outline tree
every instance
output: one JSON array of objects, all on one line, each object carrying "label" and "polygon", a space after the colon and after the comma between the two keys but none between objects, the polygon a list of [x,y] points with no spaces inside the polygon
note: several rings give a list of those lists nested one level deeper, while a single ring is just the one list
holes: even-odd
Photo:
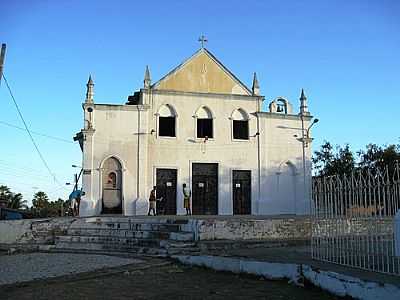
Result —
[{"label": "tree", "polygon": [[7,207],[13,209],[19,210],[23,209],[27,209],[27,201],[22,199],[24,198],[23,197],[21,193],[17,193],[17,194],[12,193],[12,194],[8,203]]},{"label": "tree", "polygon": [[8,204],[12,196],[12,194],[10,190],[11,189],[4,185],[1,185],[0,188],[0,203],[6,203]]},{"label": "tree", "polygon": [[32,203],[34,208],[39,209],[47,208],[49,204],[49,199],[46,193],[42,192],[43,191],[38,191],[38,192],[34,194],[34,199],[33,197]]},{"label": "tree", "polygon": [[16,210],[25,209],[27,208],[27,201],[23,200],[23,196],[19,193],[15,193],[11,192],[10,188],[4,185],[0,185],[0,201],[1,203],[5,203],[7,208],[16,209]]},{"label": "tree", "polygon": [[337,145],[335,151],[332,145],[326,141],[317,152],[316,150],[312,159],[314,166],[315,175],[322,176],[340,174],[348,174],[356,170],[377,169],[383,171],[387,166],[389,174],[393,174],[396,162],[400,160],[400,145],[393,145],[379,146],[375,144],[368,144],[365,148],[365,150],[360,150],[356,152],[356,156],[352,153],[348,144],[343,147]]},{"label": "tree", "polygon": [[312,160],[317,177],[318,176],[328,176],[338,174],[349,174],[355,169],[356,165],[354,156],[350,149],[349,145],[347,143],[344,147],[336,146],[336,151],[334,151],[333,146],[329,142],[325,141],[325,142],[321,147],[320,151],[315,151]]},{"label": "tree", "polygon": [[393,173],[396,161],[400,161],[400,145],[395,145],[393,144],[382,147],[375,144],[368,144],[365,150],[361,150],[356,153],[359,155],[360,160],[359,167],[363,169],[368,168],[377,168],[383,170],[387,166],[389,170],[389,175]]}]

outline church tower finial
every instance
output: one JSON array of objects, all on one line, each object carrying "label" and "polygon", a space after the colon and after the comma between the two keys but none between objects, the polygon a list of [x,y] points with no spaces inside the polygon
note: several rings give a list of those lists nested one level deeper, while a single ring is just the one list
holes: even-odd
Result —
[{"label": "church tower finial", "polygon": [[256,72],[255,71],[253,77],[252,92],[253,96],[260,95],[260,89],[259,84],[257,78]]},{"label": "church tower finial", "polygon": [[150,89],[151,84],[151,80],[149,68],[146,64],[146,67],[144,79],[144,88],[148,89],[149,87]]},{"label": "church tower finial", "polygon": [[88,103],[93,103],[94,89],[94,83],[90,74],[86,87],[87,85],[86,98],[85,102]]},{"label": "church tower finial", "polygon": [[305,96],[304,89],[302,89],[300,99],[300,114],[303,115],[308,115],[310,114],[308,110],[307,101],[307,97]]}]

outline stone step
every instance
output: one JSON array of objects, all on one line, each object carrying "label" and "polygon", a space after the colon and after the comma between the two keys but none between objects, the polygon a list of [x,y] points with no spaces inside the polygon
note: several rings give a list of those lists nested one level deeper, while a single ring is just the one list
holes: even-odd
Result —
[{"label": "stone step", "polygon": [[82,223],[72,224],[70,228],[71,229],[85,228],[86,229],[119,229],[124,230],[147,231],[162,231],[171,232],[184,231],[189,226],[182,224],[171,224],[149,223],[129,223],[125,222],[121,223],[120,222],[106,223],[103,222],[99,223]]},{"label": "stone step", "polygon": [[113,236],[117,237],[136,238],[149,238],[168,239],[170,236],[170,232],[150,231],[138,231],[114,229],[92,229],[82,228],[80,229],[69,229],[66,235],[74,236],[78,235],[79,236]]},{"label": "stone step", "polygon": [[80,252],[103,253],[129,253],[142,254],[162,256],[173,255],[193,255],[200,254],[200,249],[192,245],[186,245],[186,247],[175,247],[171,246],[167,248],[160,248],[146,247],[132,246],[112,244],[88,243],[76,242],[57,242],[55,246],[47,251],[54,252],[69,252],[76,253]]},{"label": "stone step", "polygon": [[75,236],[97,236],[129,238],[152,239],[167,239],[179,241],[190,241],[194,240],[194,234],[191,232],[181,232],[159,231],[138,231],[119,229],[103,229],[95,228],[97,229],[89,228],[80,228],[78,229],[69,229],[66,235]]},{"label": "stone step", "polygon": [[63,242],[57,242],[55,246],[51,251],[58,252],[71,252],[76,253],[77,251],[82,252],[93,252],[98,253],[117,252],[142,254],[155,255],[160,255],[164,256],[168,254],[166,249],[148,247],[126,246],[108,244],[92,243],[85,243]]},{"label": "stone step", "polygon": [[124,224],[122,223],[141,224],[149,223],[156,224],[188,224],[190,220],[186,219],[179,219],[157,216],[159,217],[147,217],[140,218],[136,217],[132,218],[128,217],[112,217],[103,216],[99,217],[88,217],[80,219],[80,223],[119,223]]},{"label": "stone step", "polygon": [[186,248],[170,248],[166,250],[169,256],[170,255],[197,255],[201,254],[201,251],[196,247],[188,247]]},{"label": "stone step", "polygon": [[197,247],[197,245],[195,242],[191,241],[175,241],[167,240],[164,240],[160,241],[160,247],[168,249],[171,248],[180,248],[180,249],[193,247]]},{"label": "stone step", "polygon": [[59,242],[74,243],[83,243],[102,244],[106,245],[113,244],[111,245],[129,246],[156,247],[160,247],[160,239],[143,239],[129,238],[109,236],[56,236],[56,246]]}]

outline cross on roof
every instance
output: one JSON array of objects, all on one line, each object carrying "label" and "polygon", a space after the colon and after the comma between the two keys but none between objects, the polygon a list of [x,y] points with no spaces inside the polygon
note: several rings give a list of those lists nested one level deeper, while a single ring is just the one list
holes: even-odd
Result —
[{"label": "cross on roof", "polygon": [[204,43],[208,42],[208,41],[204,35],[200,35],[202,36],[197,40],[201,43],[201,48],[204,48]]}]

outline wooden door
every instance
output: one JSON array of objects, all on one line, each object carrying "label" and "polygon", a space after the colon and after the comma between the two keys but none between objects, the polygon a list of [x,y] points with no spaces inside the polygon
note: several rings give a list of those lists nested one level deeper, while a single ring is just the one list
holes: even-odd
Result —
[{"label": "wooden door", "polygon": [[161,168],[156,170],[156,195],[158,199],[162,197],[163,198],[161,201],[157,201],[157,214],[166,215],[176,215],[177,211],[176,201],[177,189],[177,169],[165,169]]},{"label": "wooden door", "polygon": [[251,214],[251,171],[245,170],[233,170],[232,177],[232,186],[233,192],[232,190],[233,200],[233,213],[236,215]]},{"label": "wooden door", "polygon": [[192,213],[199,215],[218,215],[218,164],[214,163],[193,163],[192,168]]}]

